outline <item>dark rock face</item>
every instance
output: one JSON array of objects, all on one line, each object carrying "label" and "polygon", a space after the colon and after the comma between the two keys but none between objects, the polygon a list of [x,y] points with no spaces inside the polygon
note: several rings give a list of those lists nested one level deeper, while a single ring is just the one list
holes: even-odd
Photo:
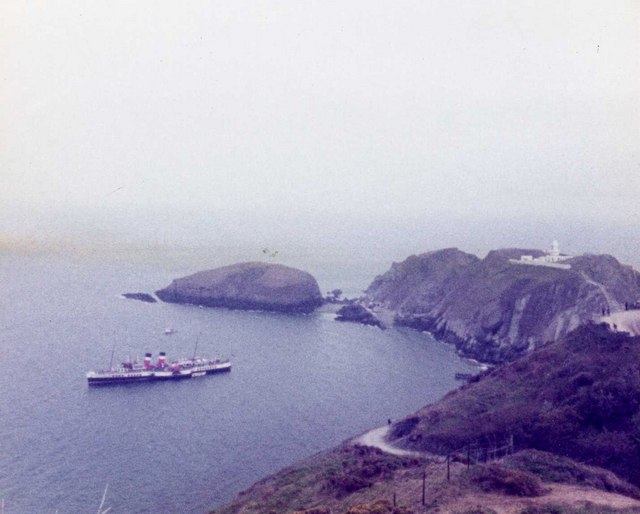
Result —
[{"label": "dark rock face", "polygon": [[324,303],[316,280],[308,273],[281,265],[252,262],[237,264],[201,272],[175,280],[168,287],[156,292],[157,297],[166,302],[195,304],[211,307],[223,307],[235,309],[276,311],[294,313],[308,313]]},{"label": "dark rock face", "polygon": [[376,278],[366,291],[367,299],[395,312],[397,324],[430,331],[439,339],[455,344],[461,354],[486,362],[496,363],[514,359],[546,341],[558,339],[586,321],[598,318],[604,306],[612,311],[622,310],[625,302],[640,298],[640,275],[630,267],[622,265],[614,258],[608,255],[575,257],[565,262],[571,265],[571,270],[513,264],[508,260],[525,255],[539,256],[542,252],[525,249],[508,249],[492,251],[483,260],[455,249],[447,249],[410,257],[401,263],[393,265],[390,271]]},{"label": "dark rock face", "polygon": [[336,321],[346,321],[359,323],[371,326],[376,326],[380,328],[384,328],[380,320],[370,311],[360,304],[351,304],[341,307],[337,312]]},{"label": "dark rock face", "polygon": [[128,299],[132,299],[141,301],[149,303],[156,303],[156,299],[151,295],[146,293],[123,293],[122,296]]}]

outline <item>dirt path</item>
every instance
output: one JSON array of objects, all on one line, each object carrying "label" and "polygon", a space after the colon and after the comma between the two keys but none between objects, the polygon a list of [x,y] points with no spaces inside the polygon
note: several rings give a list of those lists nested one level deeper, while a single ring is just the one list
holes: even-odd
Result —
[{"label": "dirt path", "polygon": [[627,332],[633,336],[640,335],[640,310],[623,311],[620,303],[615,300],[603,285],[590,279],[585,272],[580,272],[586,282],[598,288],[605,298],[609,309],[616,311],[609,315],[600,317],[599,320],[608,324],[614,330],[622,332]]},{"label": "dirt path", "polygon": [[459,498],[441,507],[441,512],[460,512],[478,505],[492,509],[499,514],[518,514],[524,509],[531,506],[556,505],[569,505],[575,507],[582,507],[589,503],[599,506],[619,509],[632,507],[640,508],[640,501],[618,494],[574,485],[560,484],[550,484],[546,483],[544,487],[548,487],[552,490],[544,496],[533,498],[526,498],[495,494],[476,494]]},{"label": "dirt path", "polygon": [[604,286],[600,283],[593,280],[583,271],[581,271],[580,274],[588,284],[592,285],[599,289],[602,294],[605,298],[607,303],[607,307],[611,310],[618,310],[622,307],[620,303],[614,299]]},{"label": "dirt path", "polygon": [[369,446],[377,448],[387,453],[399,456],[419,455],[419,453],[397,448],[388,443],[385,438],[389,430],[389,426],[384,426],[369,431],[362,435],[352,440],[352,444],[357,444],[365,446]]},{"label": "dirt path", "polygon": [[615,312],[609,316],[602,317],[600,321],[607,323],[612,328],[617,331],[626,332],[633,336],[640,335],[640,310],[632,310],[630,311],[625,311]]},{"label": "dirt path", "polygon": [[[575,507],[582,507],[588,503],[605,507],[621,509],[634,507],[640,509],[640,501],[629,497],[596,489],[575,485],[551,483],[545,483],[544,487],[550,492],[540,497],[532,498],[526,498],[493,493],[483,493],[473,492],[475,494],[450,497],[440,503],[438,512],[445,513],[454,513],[472,509],[480,505],[486,508],[490,508],[499,514],[518,514],[524,509],[531,506],[558,505],[569,505]],[[377,448],[387,453],[399,456],[421,455],[421,453],[404,450],[392,446],[385,438],[389,431],[389,426],[383,426],[367,432],[351,440],[351,444],[358,444]],[[409,492],[400,487],[401,496],[412,498],[417,498],[419,494],[414,491]],[[417,508],[422,507],[416,504],[411,506]],[[640,321],[640,310],[637,317]],[[396,484],[394,491],[398,488]]]}]

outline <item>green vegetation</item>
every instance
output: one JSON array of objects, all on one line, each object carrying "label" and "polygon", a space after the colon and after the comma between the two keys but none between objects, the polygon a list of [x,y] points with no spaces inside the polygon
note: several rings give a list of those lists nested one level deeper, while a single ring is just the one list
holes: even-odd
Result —
[{"label": "green vegetation", "polygon": [[372,487],[376,483],[392,481],[397,471],[422,468],[430,461],[425,457],[401,457],[387,454],[376,448],[350,445],[340,447],[333,451],[322,453],[296,466],[285,469],[273,476],[260,481],[248,490],[240,493],[237,500],[216,512],[220,514],[229,514],[237,512],[283,512],[300,511],[321,514],[327,503],[333,505],[340,504],[343,499],[358,491]]},{"label": "green vegetation", "polygon": [[380,500],[372,503],[359,505],[351,508],[346,511],[345,514],[412,514],[414,512],[404,507],[394,507],[389,501]]},{"label": "green vegetation", "polygon": [[332,465],[327,467],[324,474],[324,487],[338,498],[343,497],[362,488],[371,486],[375,481],[392,479],[395,471],[399,469],[417,467],[424,463],[424,459],[409,457],[399,457],[387,454],[376,448],[362,446],[344,447],[340,453],[340,462],[336,462]]},{"label": "green vegetation", "polygon": [[627,508],[619,509],[587,503],[585,506],[570,506],[553,504],[527,507],[519,514],[631,514],[640,512],[640,509],[636,508]]},{"label": "green vegetation", "polygon": [[510,469],[495,463],[493,464],[475,466],[472,468],[468,478],[473,482],[479,484],[481,489],[486,492],[499,492],[509,495],[531,497],[541,496],[545,491],[539,478],[530,473],[516,469]]},{"label": "green vegetation", "polygon": [[640,338],[612,332],[604,325],[590,324],[577,329],[560,342],[548,344],[526,357],[512,363],[485,372],[476,381],[450,393],[442,400],[421,410],[414,416],[395,426],[392,435],[402,446],[445,454],[470,447],[473,452],[472,458],[483,459],[487,453],[513,440],[516,449],[532,448],[547,451],[609,469],[636,484],[640,484],[640,366]]},{"label": "green vegetation", "polygon": [[496,510],[479,506],[474,508],[468,509],[464,511],[456,513],[457,514],[497,514]]},{"label": "green vegetation", "polygon": [[[449,455],[450,459],[435,456],[397,457],[373,448],[347,444],[314,457],[263,480],[238,496],[234,502],[217,511],[221,514],[252,513],[349,514],[399,514],[449,512],[461,514],[494,514],[504,504],[525,514],[553,514],[640,513],[640,508],[605,507],[571,498],[564,504],[558,500],[558,491],[601,490],[595,495],[606,504],[609,492],[640,499],[640,490],[616,476],[610,469],[636,483],[640,482],[640,470],[636,469],[640,456],[640,339],[609,331],[606,326],[592,324],[579,328],[561,341],[547,344],[527,357],[484,373],[472,382],[393,426],[392,435],[403,446]],[[551,490],[555,496],[553,501],[544,501]]]},{"label": "green vegetation", "polygon": [[584,485],[605,491],[617,493],[627,496],[640,499],[640,489],[622,480],[613,473],[604,469],[581,464],[570,459],[553,454],[534,450],[525,450],[509,456],[502,461],[503,465],[509,468],[516,469],[533,474],[545,482],[551,482]]}]

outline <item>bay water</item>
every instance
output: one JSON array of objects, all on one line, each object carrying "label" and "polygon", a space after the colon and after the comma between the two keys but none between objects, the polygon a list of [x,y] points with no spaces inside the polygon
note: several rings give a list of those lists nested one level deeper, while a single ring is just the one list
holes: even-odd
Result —
[{"label": "bay water", "polygon": [[[365,431],[411,413],[455,387],[454,373],[475,371],[474,365],[458,358],[452,348],[423,333],[396,328],[385,330],[335,322],[332,314],[291,315],[211,309],[161,303],[150,304],[121,298],[123,292],[153,292],[189,270],[140,262],[132,263],[103,259],[76,259],[59,255],[1,255],[0,260],[0,492],[6,513],[75,513],[97,511],[103,492],[108,484],[106,503],[113,513],[201,513],[221,505],[265,475]],[[88,388],[85,376],[87,370],[107,368],[113,351],[116,364],[129,356],[142,358],[145,352],[166,351],[169,359],[192,355],[197,340],[199,356],[231,358],[232,372],[184,381]],[[339,286],[350,292],[365,288],[362,266],[349,273],[332,264],[311,269],[324,291]],[[170,327],[176,331],[169,336],[163,332]]]}]

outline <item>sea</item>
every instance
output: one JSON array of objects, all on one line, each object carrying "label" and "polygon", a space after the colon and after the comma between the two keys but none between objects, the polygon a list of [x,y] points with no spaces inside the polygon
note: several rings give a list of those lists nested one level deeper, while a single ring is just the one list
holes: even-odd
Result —
[{"label": "sea", "polygon": [[[122,298],[123,292],[152,292],[169,284],[173,278],[204,269],[202,265],[169,264],[149,259],[100,258],[46,253],[0,254],[0,497],[6,514],[96,512],[105,493],[104,507],[115,513],[203,513],[223,505],[260,478],[393,419],[404,417],[456,387],[455,372],[476,372],[477,365],[459,358],[451,347],[433,339],[429,334],[395,327],[387,330],[336,322],[330,313],[294,315],[201,308],[193,305],[152,304]],[[183,381],[88,388],[86,371],[108,367],[113,354],[115,362],[165,350],[169,359],[192,355],[196,348],[199,356],[231,358],[232,372]],[[324,291],[339,287],[353,297],[386,267],[351,265],[332,260],[308,265]]]}]

